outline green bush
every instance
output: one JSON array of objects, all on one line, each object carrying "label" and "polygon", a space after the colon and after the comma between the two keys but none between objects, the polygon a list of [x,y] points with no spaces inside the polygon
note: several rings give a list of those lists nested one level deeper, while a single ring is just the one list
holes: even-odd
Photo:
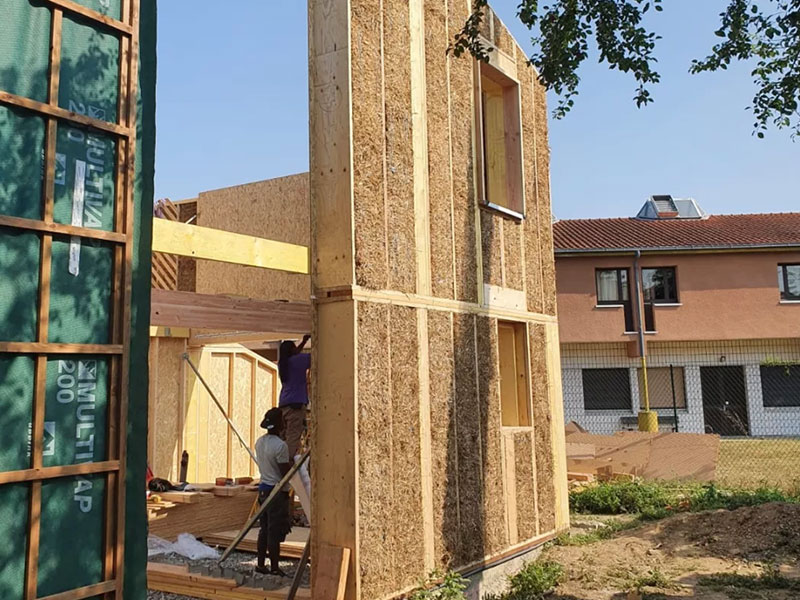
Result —
[{"label": "green bush", "polygon": [[451,571],[446,573],[437,570],[430,573],[427,579],[420,583],[421,588],[412,594],[408,600],[467,600],[464,591],[467,587],[469,582],[457,573]]},{"label": "green bush", "polygon": [[521,571],[509,578],[509,590],[503,594],[485,596],[483,600],[541,600],[548,593],[553,590],[564,577],[563,567],[558,563],[551,561],[539,561],[526,564]]}]

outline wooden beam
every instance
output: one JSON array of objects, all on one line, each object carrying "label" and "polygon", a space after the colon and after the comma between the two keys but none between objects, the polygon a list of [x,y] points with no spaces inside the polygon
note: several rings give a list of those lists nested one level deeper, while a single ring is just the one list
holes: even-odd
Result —
[{"label": "wooden beam", "polygon": [[0,485],[33,481],[39,481],[49,479],[118,471],[120,467],[120,461],[116,460],[99,462],[83,463],[52,467],[43,467],[14,471],[9,471],[0,473]]},{"label": "wooden beam", "polygon": [[191,334],[190,329],[185,327],[176,327],[150,326],[150,337],[159,337],[182,338],[190,338]]},{"label": "wooden beam", "polygon": [[311,329],[311,303],[293,302],[267,301],[217,295],[198,294],[191,292],[160,290],[153,289],[151,299],[151,325],[158,326],[181,327],[238,331],[285,333],[287,338],[293,335],[308,333]]},{"label": "wooden beam", "polygon": [[187,224],[156,218],[153,222],[153,251],[190,257],[305,274],[309,274],[309,256],[307,247]]},{"label": "wooden beam", "polygon": [[59,593],[44,597],[40,597],[39,600],[81,600],[95,597],[113,591],[116,586],[116,581],[111,580],[88,586]]},{"label": "wooden beam", "polygon": [[0,91],[0,103],[15,106],[33,111],[43,116],[48,116],[76,123],[95,129],[119,136],[129,138],[133,136],[135,132],[129,128],[79,114],[57,106],[43,103],[30,99],[12,94],[4,91]]}]

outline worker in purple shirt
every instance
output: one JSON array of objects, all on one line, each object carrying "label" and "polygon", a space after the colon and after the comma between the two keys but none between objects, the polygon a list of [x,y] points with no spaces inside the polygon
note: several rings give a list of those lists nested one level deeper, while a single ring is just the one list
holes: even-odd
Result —
[{"label": "worker in purple shirt", "polygon": [[279,350],[278,370],[282,386],[279,402],[279,406],[282,412],[285,425],[285,440],[288,446],[290,458],[296,456],[300,446],[306,423],[306,415],[308,403],[307,373],[311,365],[311,355],[301,352],[311,337],[307,334],[298,345],[291,341],[285,341],[281,343]]}]

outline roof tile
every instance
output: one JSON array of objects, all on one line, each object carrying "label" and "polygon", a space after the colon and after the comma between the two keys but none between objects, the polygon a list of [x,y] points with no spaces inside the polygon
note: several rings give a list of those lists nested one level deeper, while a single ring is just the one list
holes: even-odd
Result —
[{"label": "roof tile", "polygon": [[576,251],[590,251],[704,248],[711,249],[800,245],[800,213],[766,213],[764,214],[712,215],[704,219],[681,219],[647,220],[631,218],[585,219],[557,221],[554,225],[554,244],[556,253]]}]

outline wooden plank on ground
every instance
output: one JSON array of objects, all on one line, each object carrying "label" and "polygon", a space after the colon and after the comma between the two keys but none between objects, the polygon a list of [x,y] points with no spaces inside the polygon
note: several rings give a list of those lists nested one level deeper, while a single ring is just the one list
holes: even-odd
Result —
[{"label": "wooden plank on ground", "polygon": [[[310,529],[303,527],[293,527],[287,538],[281,545],[281,556],[285,558],[295,559],[299,559],[302,555],[305,544],[309,536]],[[209,545],[217,545],[225,547],[229,546],[239,532],[238,530],[230,530],[212,533],[203,536],[203,542]],[[257,548],[258,529],[252,529],[237,547],[237,550],[256,553]]]},{"label": "wooden plank on ground", "polygon": [[344,600],[350,556],[350,548],[335,547],[325,544],[318,544],[318,556],[314,557],[312,568],[315,572],[315,578],[314,597],[329,600]]}]

